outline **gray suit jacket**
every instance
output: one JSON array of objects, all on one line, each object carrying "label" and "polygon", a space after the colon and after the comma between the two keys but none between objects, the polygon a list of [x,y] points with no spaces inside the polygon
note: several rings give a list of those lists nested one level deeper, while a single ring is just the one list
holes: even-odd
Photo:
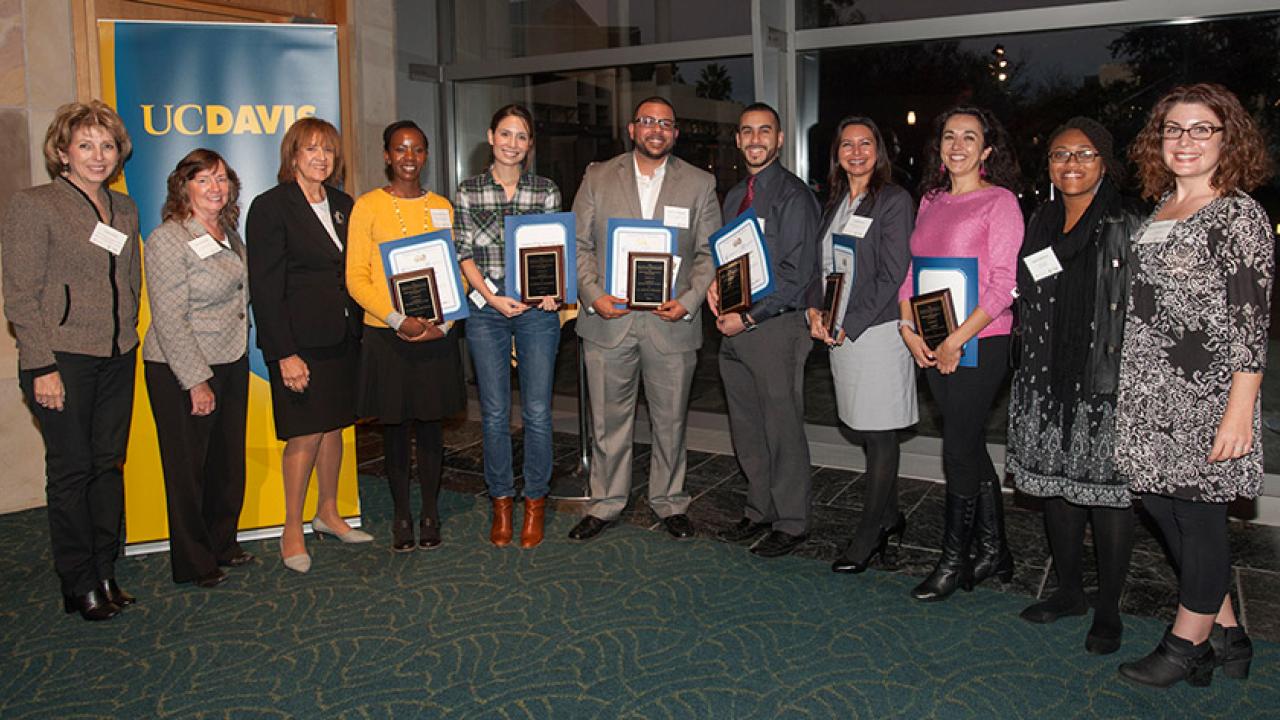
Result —
[{"label": "gray suit jacket", "polygon": [[246,355],[248,339],[247,305],[249,300],[248,277],[244,243],[233,228],[225,231],[233,250],[222,249],[202,260],[190,246],[191,241],[207,232],[197,219],[189,218],[184,222],[166,221],[151,233],[143,247],[144,266],[151,319],[143,344],[143,359],[147,361],[167,363],[183,388],[188,390],[213,376],[210,365],[231,363]]},{"label": "gray suit jacket", "polygon": [[[586,310],[605,292],[608,261],[606,254],[607,223],[610,218],[643,218],[634,174],[633,153],[627,152],[606,161],[589,166],[574,201],[573,210],[576,216],[578,291],[583,310],[577,321],[578,335],[604,347],[616,347],[628,333],[642,311],[635,311],[618,319],[608,320]],[[659,352],[669,353],[696,350],[702,341],[700,313],[706,292],[715,274],[707,238],[721,226],[713,176],[671,155],[667,161],[663,182],[655,207],[655,218],[661,220],[666,206],[689,209],[689,228],[677,230],[678,255],[682,258],[677,280],[675,297],[691,315],[691,319],[669,323],[653,317],[661,331],[649,335]]]}]

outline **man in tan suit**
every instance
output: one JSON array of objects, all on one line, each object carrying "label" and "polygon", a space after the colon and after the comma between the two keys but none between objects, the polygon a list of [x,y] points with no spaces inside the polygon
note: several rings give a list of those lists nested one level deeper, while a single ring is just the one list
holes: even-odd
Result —
[{"label": "man in tan suit", "polygon": [[[683,486],[686,467],[685,426],[689,392],[702,335],[700,314],[702,301],[714,275],[707,237],[721,225],[713,176],[670,155],[679,133],[671,103],[655,96],[638,104],[627,128],[635,150],[588,167],[573,206],[577,223],[577,265],[580,301],[587,310],[577,320],[578,335],[582,336],[592,417],[591,508],[568,537],[582,541],[596,536],[617,518],[626,505],[631,487],[634,419],[639,380],[643,379],[651,423],[652,449],[648,487],[649,504],[673,538],[690,539],[694,532],[686,514],[690,499]],[[657,219],[677,232],[678,268],[674,298],[653,311],[617,309],[627,301],[606,292],[607,225],[610,218]]]}]

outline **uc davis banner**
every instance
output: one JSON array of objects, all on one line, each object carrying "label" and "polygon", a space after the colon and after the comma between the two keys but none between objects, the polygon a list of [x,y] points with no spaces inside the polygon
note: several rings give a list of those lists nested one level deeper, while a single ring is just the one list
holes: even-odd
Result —
[{"label": "uc davis banner", "polygon": [[[337,32],[335,26],[99,21],[103,100],[118,110],[133,140],[133,152],[117,189],[128,192],[138,206],[144,239],[159,222],[169,173],[186,153],[199,146],[220,152],[241,179],[242,222],[253,197],[276,184],[280,142],[286,130],[298,118],[317,115],[339,126]],[[247,485],[241,524],[242,536],[269,535],[284,521],[283,489],[280,464],[283,445],[275,437],[265,363],[253,337],[249,338],[251,369],[246,453]],[[125,473],[126,532],[131,551],[145,551],[145,544],[168,539],[163,479],[154,424],[139,363],[133,421]],[[338,508],[345,517],[359,515],[354,431],[344,433],[344,452]],[[315,507],[315,483],[311,483],[304,516],[310,517]],[[142,303],[139,332],[142,336],[149,321],[148,304]]]}]

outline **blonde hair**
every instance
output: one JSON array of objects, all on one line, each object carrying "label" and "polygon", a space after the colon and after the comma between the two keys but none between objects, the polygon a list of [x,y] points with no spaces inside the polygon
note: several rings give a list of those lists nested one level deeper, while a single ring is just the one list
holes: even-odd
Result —
[{"label": "blonde hair", "polygon": [[117,164],[108,180],[114,179],[131,152],[132,144],[122,119],[112,108],[99,100],[94,99],[87,103],[74,102],[65,104],[58,108],[54,119],[47,129],[43,147],[46,169],[51,179],[55,179],[61,175],[65,166],[59,155],[59,151],[65,152],[69,149],[71,138],[75,131],[83,127],[99,126],[113,137],[119,151]]}]

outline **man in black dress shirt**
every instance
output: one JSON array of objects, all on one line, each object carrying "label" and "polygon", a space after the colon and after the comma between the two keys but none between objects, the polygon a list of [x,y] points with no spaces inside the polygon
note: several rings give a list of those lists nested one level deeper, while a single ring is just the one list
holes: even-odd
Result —
[{"label": "man in black dress shirt", "polygon": [[[718,362],[727,398],[734,449],[749,485],[744,517],[734,526],[721,530],[716,537],[727,542],[745,542],[771,530],[750,552],[771,558],[789,553],[807,538],[810,510],[810,460],[804,428],[803,379],[805,360],[813,345],[804,316],[806,288],[820,270],[820,251],[817,238],[820,220],[819,204],[804,182],[781,166],[778,157],[784,138],[778,113],[770,106],[759,102],[743,109],[735,140],[751,175],[728,192],[722,209],[726,224],[751,207],[762,222],[774,289],[743,312],[721,314],[716,325],[723,335]],[[707,297],[715,312],[718,288],[713,286]]]}]

